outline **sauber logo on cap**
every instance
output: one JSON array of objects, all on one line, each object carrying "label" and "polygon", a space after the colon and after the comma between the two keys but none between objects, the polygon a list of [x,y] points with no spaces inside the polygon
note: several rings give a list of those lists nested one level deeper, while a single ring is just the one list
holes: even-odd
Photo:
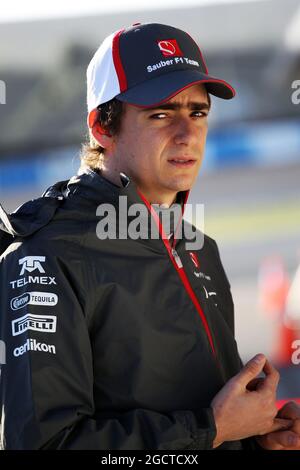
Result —
[{"label": "sauber logo on cap", "polygon": [[164,57],[183,56],[183,54],[176,40],[177,39],[170,39],[168,40],[164,40],[158,41],[158,46]]}]

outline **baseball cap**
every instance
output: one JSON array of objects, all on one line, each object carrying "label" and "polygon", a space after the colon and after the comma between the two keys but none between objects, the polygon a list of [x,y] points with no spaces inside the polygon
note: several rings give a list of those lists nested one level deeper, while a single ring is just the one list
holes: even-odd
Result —
[{"label": "baseball cap", "polygon": [[209,75],[202,52],[189,34],[178,28],[158,23],[137,23],[127,28],[117,31],[107,37],[95,53],[87,68],[87,104],[89,113],[100,105],[114,98],[140,107],[154,106],[166,101],[184,89],[196,83],[203,83],[210,94],[225,99],[232,99],[235,95],[235,91],[232,86],[225,81]]}]

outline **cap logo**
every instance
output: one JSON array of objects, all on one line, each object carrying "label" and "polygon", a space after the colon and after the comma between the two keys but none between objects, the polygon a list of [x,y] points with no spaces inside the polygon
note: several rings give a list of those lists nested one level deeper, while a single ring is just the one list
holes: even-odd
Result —
[{"label": "cap logo", "polygon": [[179,47],[178,43],[177,43],[176,39],[168,39],[170,40],[166,40],[158,41],[158,46],[164,57],[183,56],[183,54]]}]

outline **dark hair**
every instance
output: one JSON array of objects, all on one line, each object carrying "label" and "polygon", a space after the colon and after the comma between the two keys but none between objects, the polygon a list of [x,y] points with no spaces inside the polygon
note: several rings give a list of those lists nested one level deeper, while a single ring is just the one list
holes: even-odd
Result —
[{"label": "dark hair", "polygon": [[[97,108],[99,112],[97,118],[102,128],[108,131],[112,135],[118,134],[121,126],[121,119],[124,112],[124,104],[115,98],[101,105]],[[81,162],[80,170],[81,170],[87,167],[94,170],[101,169],[103,162],[104,154],[105,150],[99,144],[92,134],[91,129],[88,131],[87,142],[83,144],[80,156]]]}]

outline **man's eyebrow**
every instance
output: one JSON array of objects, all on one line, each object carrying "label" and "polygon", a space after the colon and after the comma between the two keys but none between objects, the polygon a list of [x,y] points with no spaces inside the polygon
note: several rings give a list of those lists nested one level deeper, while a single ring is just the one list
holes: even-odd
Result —
[{"label": "man's eyebrow", "polygon": [[187,109],[185,108],[192,110],[201,110],[205,109],[209,111],[210,107],[209,103],[205,102],[190,102],[186,105],[184,106],[179,103],[173,102],[171,103],[167,103],[159,105],[153,107],[141,108],[140,111],[143,112],[149,112],[157,110],[174,110]]}]

